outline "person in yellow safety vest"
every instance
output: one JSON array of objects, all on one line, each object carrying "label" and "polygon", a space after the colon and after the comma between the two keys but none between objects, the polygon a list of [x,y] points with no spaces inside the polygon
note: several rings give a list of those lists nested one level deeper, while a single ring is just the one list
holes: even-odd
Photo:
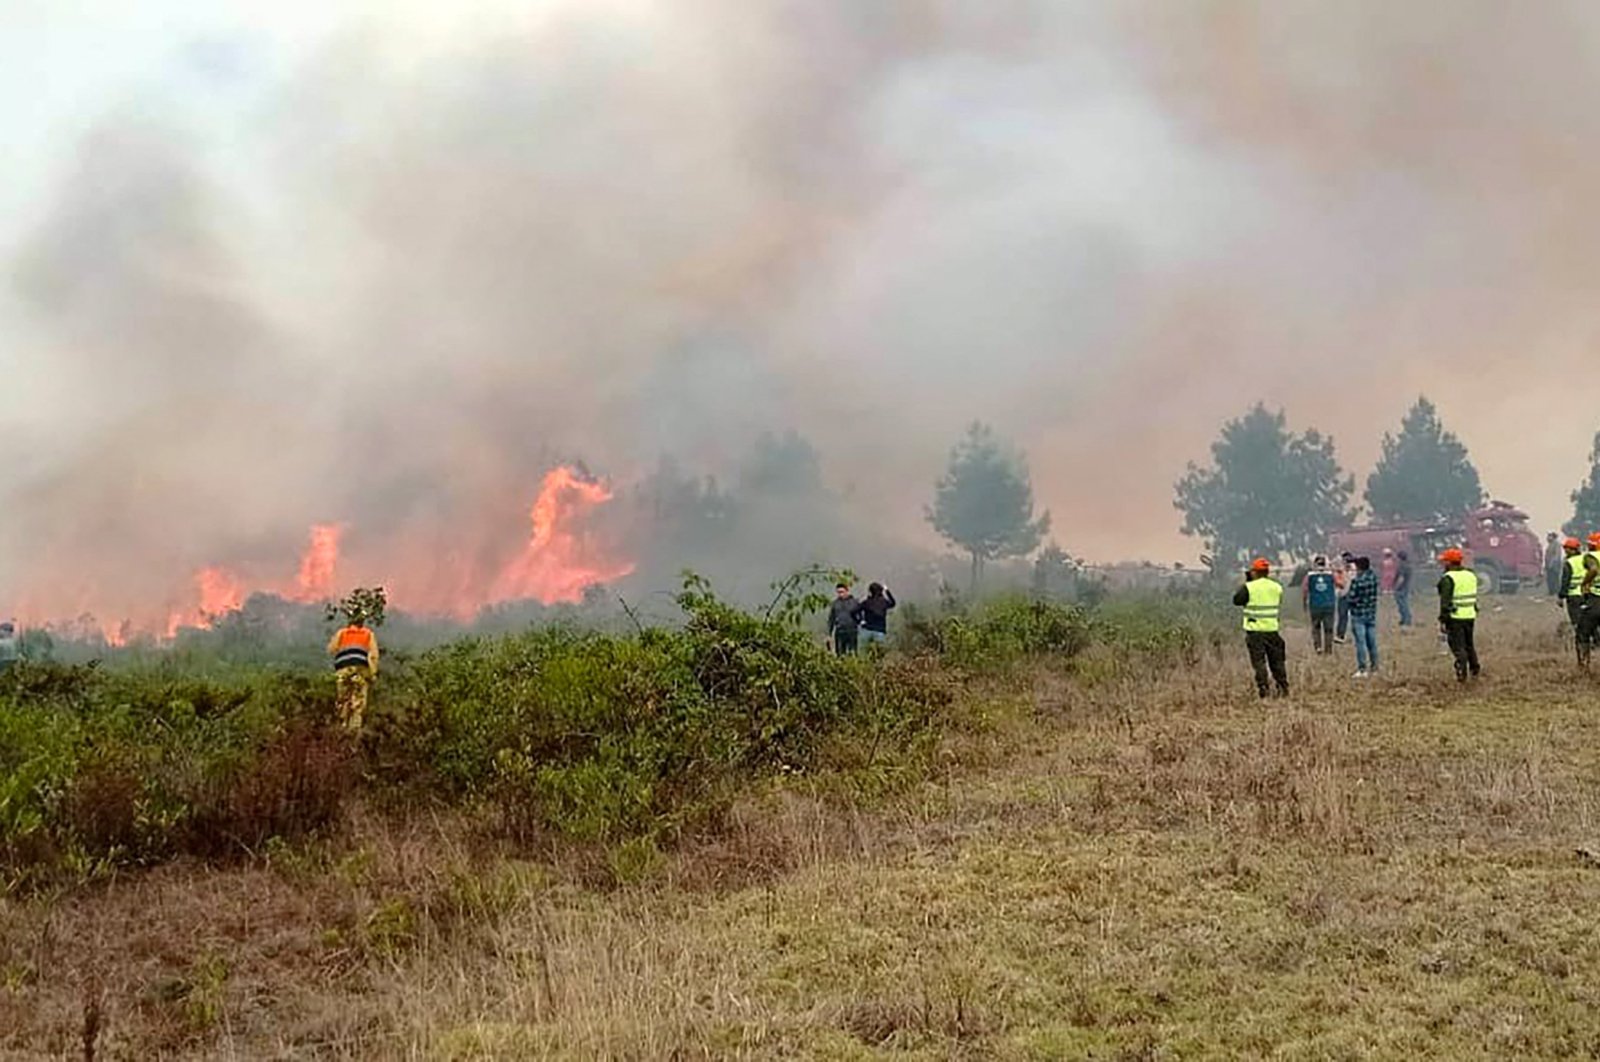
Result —
[{"label": "person in yellow safety vest", "polygon": [[1583,572],[1575,592],[1582,592],[1580,620],[1576,625],[1575,638],[1579,646],[1580,665],[1587,667],[1591,648],[1600,642],[1600,531],[1592,534],[1588,537],[1589,551],[1581,556]]},{"label": "person in yellow safety vest", "polygon": [[1592,555],[1582,552],[1582,546],[1577,538],[1567,537],[1562,544],[1565,557],[1559,574],[1558,589],[1558,599],[1566,608],[1574,634],[1579,667],[1588,667],[1591,647],[1591,640],[1586,629],[1585,619],[1586,615],[1583,587],[1586,565],[1592,560]]},{"label": "person in yellow safety vest", "polygon": [[1469,676],[1476,679],[1481,671],[1474,640],[1475,621],[1477,616],[1478,580],[1475,572],[1464,567],[1464,553],[1458,548],[1443,550],[1438,559],[1446,568],[1438,586],[1440,598],[1440,624],[1453,657],[1457,680],[1464,683]]},{"label": "person in yellow safety vest", "polygon": [[1286,696],[1289,692],[1286,664],[1286,646],[1280,632],[1281,608],[1284,590],[1282,585],[1270,577],[1270,563],[1265,558],[1257,558],[1246,573],[1244,584],[1237,589],[1232,600],[1234,605],[1242,607],[1246,645],[1260,698],[1269,695],[1269,669],[1278,696]]},{"label": "person in yellow safety vest", "polygon": [[327,647],[335,673],[338,711],[341,723],[350,731],[360,731],[371,685],[378,671],[379,651],[375,635],[360,619],[352,619],[348,625],[334,634]]}]

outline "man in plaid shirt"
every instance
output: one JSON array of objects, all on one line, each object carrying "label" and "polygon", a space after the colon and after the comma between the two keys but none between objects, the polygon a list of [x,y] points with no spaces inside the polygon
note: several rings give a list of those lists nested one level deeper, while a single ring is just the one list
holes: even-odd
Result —
[{"label": "man in plaid shirt", "polygon": [[1365,677],[1376,671],[1378,664],[1378,654],[1376,636],[1378,604],[1380,585],[1377,573],[1372,570],[1369,558],[1362,556],[1354,559],[1356,572],[1347,592],[1351,631],[1355,642],[1358,667],[1354,677]]}]

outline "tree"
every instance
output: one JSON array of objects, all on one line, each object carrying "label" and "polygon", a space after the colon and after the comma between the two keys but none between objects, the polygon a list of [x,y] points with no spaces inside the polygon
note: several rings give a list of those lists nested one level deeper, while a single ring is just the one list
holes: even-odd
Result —
[{"label": "tree", "polygon": [[1583,539],[1600,528],[1600,432],[1595,437],[1589,459],[1591,465],[1587,479],[1579,488],[1571,493],[1570,498],[1574,505],[1574,516],[1563,528],[1565,534]]},{"label": "tree", "polygon": [[1032,587],[1035,595],[1044,598],[1060,596],[1074,599],[1077,589],[1079,563],[1055,542],[1051,541],[1034,559]]},{"label": "tree", "polygon": [[1236,567],[1253,555],[1276,561],[1286,554],[1307,554],[1321,546],[1330,532],[1348,525],[1354,515],[1349,503],[1355,485],[1353,478],[1344,476],[1336,458],[1333,440],[1312,428],[1299,436],[1288,430],[1284,412],[1271,413],[1260,402],[1240,418],[1227,422],[1212,447],[1213,467],[1201,469],[1191,462],[1175,487],[1174,507],[1184,514],[1183,534],[1202,536],[1216,566]]},{"label": "tree", "polygon": [[948,468],[937,484],[934,505],[925,512],[929,523],[948,541],[971,556],[973,589],[978,585],[986,561],[1026,555],[1036,549],[1051,523],[1048,511],[1035,517],[1031,480],[1025,456],[1010,443],[996,436],[991,427],[975,421],[951,451]]},{"label": "tree", "polygon": [[387,595],[383,587],[355,589],[337,604],[330,603],[325,606],[326,621],[333,622],[341,612],[348,623],[361,624],[373,628],[382,627],[386,618]]},{"label": "tree", "polygon": [[738,486],[741,491],[754,494],[790,496],[805,499],[814,498],[824,491],[820,457],[812,443],[796,432],[791,430],[780,436],[767,431],[758,437],[739,471]]},{"label": "tree", "polygon": [[1421,396],[1404,417],[1398,437],[1385,433],[1380,459],[1367,481],[1364,500],[1376,521],[1440,521],[1456,518],[1484,503],[1484,495],[1478,473],[1468,457],[1467,449],[1454,434],[1444,430],[1433,403]]}]

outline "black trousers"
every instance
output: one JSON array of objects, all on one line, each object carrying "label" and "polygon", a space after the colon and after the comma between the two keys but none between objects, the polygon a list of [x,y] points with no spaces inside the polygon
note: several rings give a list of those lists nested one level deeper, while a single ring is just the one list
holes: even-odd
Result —
[{"label": "black trousers", "polygon": [[1269,692],[1269,672],[1280,694],[1287,694],[1289,690],[1286,666],[1286,646],[1280,634],[1275,632],[1247,631],[1246,644],[1260,697],[1266,697]]},{"label": "black trousers", "polygon": [[1594,633],[1588,629],[1590,611],[1584,608],[1584,598],[1568,596],[1565,600],[1567,612],[1573,631],[1577,657],[1580,665],[1587,665]]},{"label": "black trousers", "polygon": [[1311,609],[1309,613],[1314,651],[1321,653],[1333,653],[1335,644],[1334,638],[1335,608]]},{"label": "black trousers", "polygon": [[858,645],[858,630],[854,628],[848,629],[839,628],[833,632],[833,644],[836,655],[843,656],[856,653]]},{"label": "black trousers", "polygon": [[1465,681],[1469,674],[1475,677],[1481,672],[1474,642],[1475,619],[1447,619],[1445,623],[1445,631],[1448,645],[1454,657],[1455,670],[1458,680]]},{"label": "black trousers", "polygon": [[1582,605],[1574,611],[1572,604],[1573,599],[1568,598],[1569,614],[1575,613],[1574,618],[1575,640],[1580,663],[1587,664],[1592,648],[1600,643],[1600,596],[1590,595],[1582,598]]}]

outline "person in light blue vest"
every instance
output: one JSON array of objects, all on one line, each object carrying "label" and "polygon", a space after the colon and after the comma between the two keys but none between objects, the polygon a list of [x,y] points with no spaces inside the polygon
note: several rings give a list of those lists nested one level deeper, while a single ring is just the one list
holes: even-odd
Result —
[{"label": "person in light blue vest", "polygon": [[1303,603],[1309,617],[1314,651],[1326,655],[1334,651],[1334,625],[1337,606],[1338,590],[1334,575],[1328,568],[1327,557],[1319,555],[1314,558],[1312,568],[1307,574],[1302,584]]}]

